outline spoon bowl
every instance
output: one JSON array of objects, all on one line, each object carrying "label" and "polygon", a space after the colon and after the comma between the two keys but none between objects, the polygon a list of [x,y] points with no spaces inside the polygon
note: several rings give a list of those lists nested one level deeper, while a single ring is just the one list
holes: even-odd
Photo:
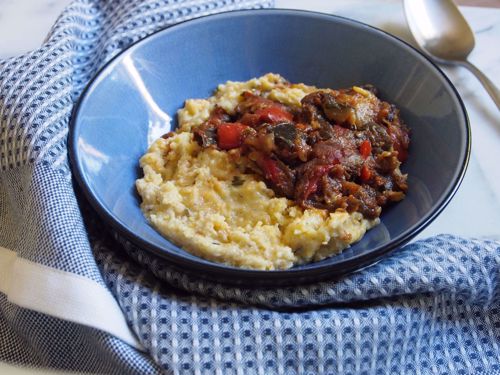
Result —
[{"label": "spoon bowl", "polygon": [[404,8],[407,21],[411,32],[420,48],[437,61],[443,63],[463,66],[469,69],[481,82],[499,109],[500,109],[500,90],[476,67],[466,59],[475,47],[474,33],[456,5],[450,0],[404,0]]}]

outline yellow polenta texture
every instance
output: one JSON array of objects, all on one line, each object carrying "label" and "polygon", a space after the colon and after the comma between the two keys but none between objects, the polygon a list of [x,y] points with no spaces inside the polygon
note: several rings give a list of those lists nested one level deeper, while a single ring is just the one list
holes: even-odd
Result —
[{"label": "yellow polenta texture", "polygon": [[[180,128],[175,135],[167,139],[158,139],[140,160],[145,176],[135,182],[142,199],[141,208],[151,224],[165,236],[188,251],[206,259],[239,267],[267,270],[285,269],[297,264],[320,260],[337,253],[360,239],[369,228],[377,224],[378,220],[367,221],[359,212],[351,214],[339,211],[332,213],[317,209],[303,209],[286,198],[278,198],[257,175],[243,173],[227,152],[210,148],[202,149],[193,139],[190,129],[206,120],[212,108],[217,104],[232,113],[243,91],[258,91],[271,98],[293,106],[299,106],[301,98],[317,88],[301,84],[289,86],[281,76],[268,74],[262,77],[245,82],[229,82],[219,86],[215,94],[207,100],[187,100],[185,106],[178,114]],[[232,183],[235,176],[244,182],[240,185]]]}]

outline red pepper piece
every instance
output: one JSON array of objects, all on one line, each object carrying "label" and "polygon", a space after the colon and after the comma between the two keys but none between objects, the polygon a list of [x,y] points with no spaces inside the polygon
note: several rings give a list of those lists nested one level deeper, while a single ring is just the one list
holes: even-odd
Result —
[{"label": "red pepper piece", "polygon": [[361,156],[365,159],[369,157],[371,155],[372,149],[371,143],[369,140],[365,140],[361,143],[360,148],[360,152]]},{"label": "red pepper piece", "polygon": [[243,140],[242,133],[247,127],[246,125],[239,123],[222,123],[217,127],[217,131],[218,145],[220,149],[227,150],[235,148],[241,146]]}]

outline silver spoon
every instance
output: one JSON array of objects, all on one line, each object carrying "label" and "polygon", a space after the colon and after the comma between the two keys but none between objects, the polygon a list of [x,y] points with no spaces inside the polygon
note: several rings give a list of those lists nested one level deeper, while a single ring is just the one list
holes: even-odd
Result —
[{"label": "silver spoon", "polygon": [[476,76],[483,85],[499,109],[500,109],[500,91],[479,69],[466,59],[473,49],[475,44],[474,35],[470,27],[456,5],[450,0],[404,0],[404,8],[407,21],[411,32],[420,47],[437,61],[441,63],[459,65],[467,68]]}]

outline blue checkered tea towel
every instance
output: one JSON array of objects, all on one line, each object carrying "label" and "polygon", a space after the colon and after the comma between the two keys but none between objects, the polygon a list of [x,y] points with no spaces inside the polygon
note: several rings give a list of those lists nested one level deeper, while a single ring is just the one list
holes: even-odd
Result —
[{"label": "blue checkered tea towel", "polygon": [[67,158],[66,141],[70,111],[86,83],[106,61],[138,39],[175,22],[223,10],[272,6],[272,1],[246,0],[201,1],[167,0],[76,0],[62,13],[41,49],[0,62],[0,360],[15,364],[99,374],[312,374],[500,374],[500,242],[465,239],[444,235],[408,245],[373,266],[332,282],[323,282],[299,288],[253,289],[230,287],[195,279],[171,269],[167,263],[111,234],[74,188]]}]

